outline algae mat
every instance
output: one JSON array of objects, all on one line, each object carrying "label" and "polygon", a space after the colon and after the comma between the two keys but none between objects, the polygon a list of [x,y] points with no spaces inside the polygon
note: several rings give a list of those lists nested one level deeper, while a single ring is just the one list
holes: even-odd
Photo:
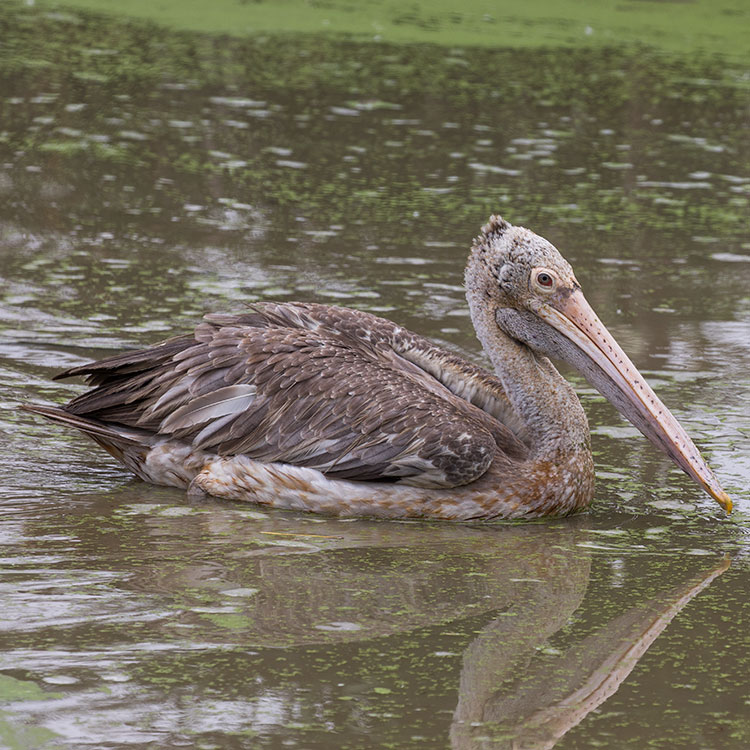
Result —
[{"label": "algae mat", "polygon": [[243,36],[264,33],[306,33],[344,35],[395,43],[423,43],[504,48],[557,46],[594,47],[628,44],[646,45],[674,53],[712,52],[744,60],[750,58],[750,5],[744,0],[702,0],[666,2],[655,0],[588,2],[577,0],[530,0],[520,3],[479,0],[412,0],[406,3],[395,0],[267,0],[163,0],[159,3],[137,0],[115,3],[110,0],[66,0],[63,4],[44,1],[41,5],[78,8],[146,19],[174,28]]}]

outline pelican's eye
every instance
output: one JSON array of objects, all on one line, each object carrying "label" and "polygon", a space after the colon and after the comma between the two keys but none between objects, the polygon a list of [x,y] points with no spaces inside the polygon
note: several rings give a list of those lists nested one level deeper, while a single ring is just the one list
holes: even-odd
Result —
[{"label": "pelican's eye", "polygon": [[535,285],[543,291],[551,291],[555,286],[555,278],[550,271],[543,270],[535,271],[534,279]]}]

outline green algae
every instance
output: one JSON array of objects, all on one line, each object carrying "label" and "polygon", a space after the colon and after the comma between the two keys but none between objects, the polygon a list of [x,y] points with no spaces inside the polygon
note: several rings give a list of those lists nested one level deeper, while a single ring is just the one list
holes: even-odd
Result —
[{"label": "green algae", "polygon": [[349,36],[358,40],[374,40],[400,44],[428,43],[444,46],[469,46],[518,48],[563,47],[597,47],[624,44],[646,45],[673,53],[689,53],[701,50],[747,59],[750,49],[746,29],[750,19],[750,10],[743,0],[699,1],[679,4],[641,1],[583,3],[576,0],[530,0],[522,4],[484,0],[411,0],[407,3],[390,0],[373,0],[357,3],[345,0],[257,0],[248,3],[237,0],[164,0],[158,3],[134,0],[114,5],[107,0],[71,0],[62,3],[43,1],[43,7],[70,9],[77,8],[149,20],[176,29],[245,36],[265,34],[315,34],[321,36]]},{"label": "green algae", "polygon": [[37,683],[27,680],[21,680],[6,674],[0,674],[0,703],[29,700],[42,700],[46,698],[54,698],[59,697],[60,693],[53,693],[42,689]]}]

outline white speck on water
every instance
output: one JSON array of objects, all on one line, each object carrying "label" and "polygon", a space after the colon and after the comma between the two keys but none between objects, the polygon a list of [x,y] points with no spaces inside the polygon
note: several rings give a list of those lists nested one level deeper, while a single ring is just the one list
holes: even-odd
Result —
[{"label": "white speck on water", "polygon": [[725,262],[750,262],[750,255],[743,255],[732,253],[713,253],[710,257],[714,260]]},{"label": "white speck on water", "polygon": [[42,681],[49,684],[58,685],[70,685],[78,683],[78,679],[74,677],[66,675],[51,675],[53,676],[44,677]]},{"label": "white speck on water", "polygon": [[356,109],[344,107],[333,106],[329,108],[332,113],[337,115],[344,116],[356,117],[360,115],[360,111]]},{"label": "white speck on water", "polygon": [[327,624],[313,626],[318,630],[339,632],[348,631],[355,631],[359,630],[363,627],[357,623],[342,621],[338,621]]},{"label": "white speck on water", "polygon": [[255,100],[239,97],[230,97],[214,96],[209,99],[212,103],[238,108],[257,108],[266,106],[266,102],[261,100]]},{"label": "white speck on water", "polygon": [[107,673],[99,675],[101,680],[108,682],[120,683],[130,681],[131,677],[124,673]]},{"label": "white speck on water", "polygon": [[248,588],[240,588],[230,589],[224,590],[220,592],[222,596],[241,597],[249,597],[255,595],[260,590],[256,588]]},{"label": "white speck on water", "polygon": [[159,511],[158,515],[162,516],[171,517],[179,517],[193,514],[194,512],[193,508],[186,506],[172,506]]},{"label": "white speck on water", "polygon": [[494,165],[490,165],[477,162],[472,162],[467,165],[472,169],[481,172],[511,176],[517,176],[521,174],[520,170],[509,169]]}]

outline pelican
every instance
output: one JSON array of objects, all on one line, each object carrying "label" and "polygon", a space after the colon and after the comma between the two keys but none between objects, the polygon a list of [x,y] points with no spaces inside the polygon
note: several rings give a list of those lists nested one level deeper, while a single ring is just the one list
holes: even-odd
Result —
[{"label": "pelican", "polygon": [[494,369],[494,375],[390,321],[357,310],[311,303],[258,303],[242,314],[208,314],[192,333],[175,337],[139,351],[129,351],[62,372],[56,379],[82,375],[93,388],[61,407],[28,404],[24,408],[84,432],[142,480],[187,489],[189,496],[207,495],[277,507],[352,516],[465,520],[564,515],[586,507],[594,495],[594,470],[587,417],[572,387],[556,370],[549,358],[562,360],[576,369],[664,453],[730,512],[733,505],[684,429],[656,395],[587,303],[570,265],[551,243],[530,231],[493,215],[472,244],[465,273],[465,289],[473,325]]}]

